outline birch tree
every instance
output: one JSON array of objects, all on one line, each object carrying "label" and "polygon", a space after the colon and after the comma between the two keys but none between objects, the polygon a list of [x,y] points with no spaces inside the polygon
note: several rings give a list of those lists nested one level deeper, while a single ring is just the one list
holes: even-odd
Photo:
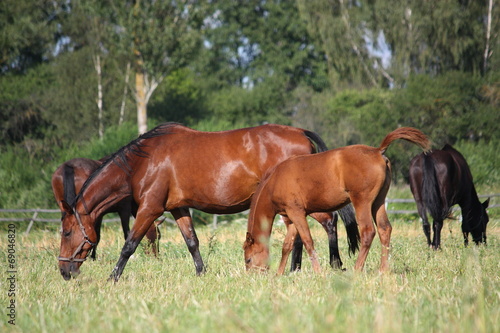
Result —
[{"label": "birch tree", "polygon": [[194,6],[195,2],[187,0],[173,2],[164,0],[138,0],[134,1],[111,1],[116,17],[118,26],[116,30],[118,39],[122,45],[122,49],[129,55],[134,73],[135,78],[131,83],[131,87],[137,107],[137,121],[139,134],[147,132],[147,108],[149,100],[159,85],[168,74],[177,69],[186,65],[196,52],[200,44],[199,32],[196,26],[198,10],[201,6]]}]

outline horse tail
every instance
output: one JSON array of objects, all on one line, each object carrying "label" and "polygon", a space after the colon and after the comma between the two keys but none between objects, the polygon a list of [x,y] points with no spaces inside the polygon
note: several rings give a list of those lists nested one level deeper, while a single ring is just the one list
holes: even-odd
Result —
[{"label": "horse tail", "polygon": [[388,134],[383,140],[379,148],[379,149],[383,155],[387,149],[392,142],[398,139],[402,139],[408,141],[417,145],[421,147],[424,151],[428,151],[430,149],[431,143],[427,136],[419,130],[411,127],[401,127]]},{"label": "horse tail", "polygon": [[426,208],[434,220],[442,220],[449,215],[449,208],[444,207],[440,192],[435,169],[432,158],[427,154],[423,154],[424,163],[423,164],[422,194],[422,196]]},{"label": "horse tail", "polygon": [[346,229],[349,249],[349,253],[354,255],[358,249],[359,251],[360,236],[356,219],[354,209],[352,204],[348,204],[339,210],[338,212],[343,222]]},{"label": "horse tail", "polygon": [[328,150],[328,149],[325,143],[322,139],[317,133],[306,130],[304,130],[304,135],[312,142],[316,144],[316,148],[317,152],[323,152]]},{"label": "horse tail", "polygon": [[74,202],[76,197],[76,191],[74,175],[74,169],[73,167],[66,164],[64,165],[63,179],[64,199],[69,205],[73,205]]}]

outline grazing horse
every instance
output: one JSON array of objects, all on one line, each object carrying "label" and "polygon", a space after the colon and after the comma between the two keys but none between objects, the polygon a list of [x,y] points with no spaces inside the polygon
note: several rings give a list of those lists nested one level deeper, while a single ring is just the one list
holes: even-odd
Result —
[{"label": "grazing horse", "polygon": [[[77,195],[84,183],[95,170],[102,164],[105,159],[95,160],[84,158],[75,158],[61,164],[52,175],[52,188],[55,199],[61,211],[62,215],[61,219],[63,220],[66,214],[62,202],[73,203]],[[129,198],[121,201],[109,208],[105,213],[116,213],[119,215],[125,240],[129,232],[129,225],[130,215],[135,213],[137,209],[134,204]],[[159,236],[159,230],[153,225],[147,233],[147,237],[149,241],[148,248],[152,249],[153,254],[157,255],[157,240]],[[95,220],[95,230],[97,238],[96,245],[92,251],[91,258],[95,260],[97,243],[100,241],[100,232],[103,214]]]},{"label": "grazing horse", "polygon": [[[176,221],[194,261],[197,275],[203,273],[205,269],[199,250],[199,244],[189,211],[191,207],[208,213],[221,214],[231,214],[248,209],[255,190],[262,179],[279,163],[292,156],[316,153],[315,143],[322,150],[327,148],[318,135],[309,131],[281,125],[267,125],[236,130],[217,132],[201,132],[173,123],[164,123],[149,131],[116,152],[93,173],[84,184],[73,204],[62,202],[66,214],[63,220],[59,265],[62,276],[67,280],[79,273],[79,268],[96,242],[95,225],[96,218],[114,204],[130,197],[138,205],[136,220],[126,240],[117,263],[109,278],[117,282],[128,260],[155,219],[162,215],[164,211],[170,211]],[[335,227],[328,232],[335,233],[335,254],[339,262],[335,221],[331,212],[321,212],[313,215],[326,229]],[[354,218],[351,222],[344,221],[348,233],[352,234],[349,239],[356,239],[357,227]]]},{"label": "grazing horse", "polygon": [[[439,250],[441,241],[441,231],[444,219],[450,215],[452,206],[458,204],[462,211],[462,230],[466,247],[468,243],[469,233],[472,234],[473,241],[477,244],[486,242],[486,227],[489,220],[486,209],[489,203],[489,197],[483,204],[479,201],[477,193],[473,183],[473,178],[468,165],[464,157],[450,145],[446,144],[441,150],[433,150],[427,153],[418,155],[412,159],[409,170],[410,178],[410,187],[417,205],[418,212],[423,222],[423,229],[429,246]],[[427,210],[433,219],[433,227],[434,235],[431,243],[431,232],[427,214]]]},{"label": "grazing horse", "polygon": [[355,270],[362,270],[373,239],[376,233],[372,219],[377,226],[379,237],[382,244],[380,271],[388,270],[388,259],[391,233],[392,228],[387,216],[384,203],[391,181],[391,169],[390,162],[384,153],[391,143],[397,139],[407,140],[426,150],[430,144],[426,136],[416,128],[402,127],[388,134],[378,148],[361,145],[353,145],[316,154],[293,157],[279,164],[270,176],[261,183],[254,196],[250,210],[247,236],[243,246],[246,269],[268,270],[269,250],[269,241],[274,217],[278,214],[289,217],[285,221],[287,229],[282,251],[282,257],[277,274],[283,274],[288,256],[297,233],[300,235],[310,258],[315,272],[320,272],[320,266],[306,218],[311,212],[332,211],[351,203],[354,207],[361,240],[361,245],[355,266]]}]

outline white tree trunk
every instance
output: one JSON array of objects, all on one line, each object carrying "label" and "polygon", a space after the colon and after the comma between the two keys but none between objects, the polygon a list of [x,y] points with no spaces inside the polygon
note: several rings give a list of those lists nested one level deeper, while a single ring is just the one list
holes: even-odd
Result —
[{"label": "white tree trunk", "polygon": [[138,71],[136,74],[136,81],[135,83],[136,87],[136,91],[135,96],[137,107],[137,115],[138,133],[141,134],[145,133],[147,130],[147,102],[146,97],[147,95],[145,82],[144,77],[144,73]]},{"label": "white tree trunk", "polygon": [[121,106],[120,108],[119,125],[122,125],[124,118],[125,108],[128,91],[129,78],[130,74],[130,62],[128,62],[127,65],[125,77],[125,82],[124,89]]},{"label": "white tree trunk", "polygon": [[491,35],[491,24],[492,16],[493,0],[489,0],[489,2],[486,26],[486,44],[484,53],[483,64],[483,71],[486,72],[487,70],[488,64],[488,60],[490,56],[489,46]]},{"label": "white tree trunk", "polygon": [[96,101],[98,109],[98,131],[99,137],[102,141],[103,137],[104,128],[103,123],[103,100],[102,77],[102,72],[100,56],[98,53],[94,58],[94,65],[97,75],[98,96]]}]

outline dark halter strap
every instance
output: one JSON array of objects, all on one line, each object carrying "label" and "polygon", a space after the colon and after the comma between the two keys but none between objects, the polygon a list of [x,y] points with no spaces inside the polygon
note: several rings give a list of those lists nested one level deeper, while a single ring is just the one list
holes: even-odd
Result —
[{"label": "dark halter strap", "polygon": [[76,249],[73,254],[69,258],[63,257],[58,257],[59,262],[60,261],[73,262],[84,262],[91,251],[89,250],[84,258],[75,258],[82,250],[84,245],[87,243],[88,244],[93,248],[96,244],[96,243],[91,242],[86,232],[82,222],[79,214],[75,208],[74,213],[80,229],[83,235],[83,239],[79,246]]}]

